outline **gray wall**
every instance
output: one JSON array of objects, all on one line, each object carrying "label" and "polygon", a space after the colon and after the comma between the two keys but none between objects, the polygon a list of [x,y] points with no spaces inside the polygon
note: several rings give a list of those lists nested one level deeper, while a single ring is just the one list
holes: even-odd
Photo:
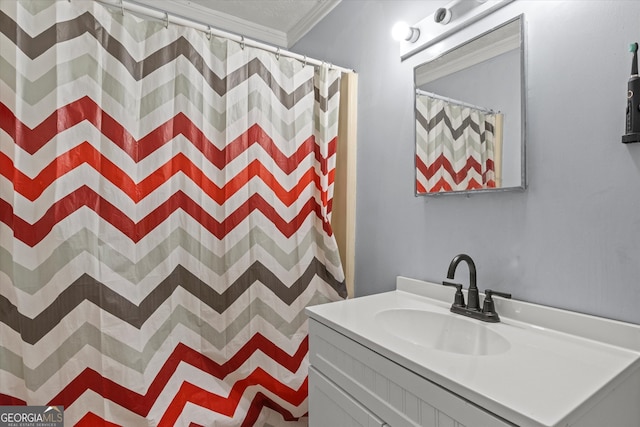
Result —
[{"label": "gray wall", "polygon": [[[630,70],[629,42],[640,41],[640,1],[517,1],[506,7],[525,7],[527,27],[527,148],[529,187],[525,192],[422,198],[414,197],[413,87],[412,74],[415,61],[400,61],[398,45],[390,38],[390,28],[398,19],[416,23],[445,1],[410,1],[345,0],[291,50],[357,70],[359,74],[356,263],[356,295],[365,295],[394,289],[396,275],[441,282],[452,257],[464,251],[476,260],[479,287],[512,292],[514,298],[633,322],[640,323],[640,144],[626,146],[619,141],[624,129],[626,85]],[[466,277],[466,268],[462,266],[456,278]]]}]

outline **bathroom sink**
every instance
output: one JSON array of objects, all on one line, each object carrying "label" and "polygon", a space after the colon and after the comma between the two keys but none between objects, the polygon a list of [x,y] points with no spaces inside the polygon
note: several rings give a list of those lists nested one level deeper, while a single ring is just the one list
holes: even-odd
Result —
[{"label": "bathroom sink", "polygon": [[451,353],[476,356],[500,354],[509,350],[510,344],[502,335],[490,329],[485,325],[475,321],[449,313],[440,313],[426,310],[404,309],[389,309],[378,312],[374,318],[381,328],[399,338],[417,345]]}]

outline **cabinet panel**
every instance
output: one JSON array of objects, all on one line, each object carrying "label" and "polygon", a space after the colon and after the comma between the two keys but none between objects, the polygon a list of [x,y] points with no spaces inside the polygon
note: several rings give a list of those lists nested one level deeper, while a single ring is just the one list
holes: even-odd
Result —
[{"label": "cabinet panel", "polygon": [[383,422],[359,403],[329,381],[320,373],[310,366],[309,373],[309,427],[380,427],[387,426]]},{"label": "cabinet panel", "polygon": [[515,425],[494,416],[480,408],[401,366],[327,327],[310,319],[310,363],[331,381],[393,427],[413,426],[420,427],[511,427]]}]

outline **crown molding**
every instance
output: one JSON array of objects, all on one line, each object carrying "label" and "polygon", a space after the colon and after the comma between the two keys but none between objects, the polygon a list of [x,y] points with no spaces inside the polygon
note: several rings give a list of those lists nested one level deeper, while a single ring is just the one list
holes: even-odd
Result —
[{"label": "crown molding", "polygon": [[288,47],[292,46],[296,43],[303,37],[317,24],[339,4],[342,0],[325,0],[317,3],[315,7],[301,20],[297,22],[295,26],[288,31],[287,35]]},{"label": "crown molding", "polygon": [[156,10],[160,10],[169,14],[189,19],[193,21],[255,40],[281,47],[288,47],[288,38],[285,32],[257,24],[228,14],[204,7],[198,4],[184,0],[166,0],[162,1],[154,0],[133,0],[132,3],[137,3]]},{"label": "crown molding", "polygon": [[222,12],[211,9],[187,0],[127,0],[132,3],[136,3],[152,9],[158,10],[222,30],[272,45],[288,49],[298,41],[332,10],[339,4],[341,0],[328,0],[319,2],[298,22],[287,32],[282,30],[269,27]]}]

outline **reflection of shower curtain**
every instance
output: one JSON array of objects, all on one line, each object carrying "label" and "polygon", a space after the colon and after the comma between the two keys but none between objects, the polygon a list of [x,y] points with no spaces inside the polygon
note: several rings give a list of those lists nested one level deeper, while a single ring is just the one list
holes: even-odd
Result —
[{"label": "reflection of shower curtain", "polygon": [[183,426],[280,425],[307,413],[307,326],[304,306],[345,297],[344,277],[330,223],[336,139],[339,72],[322,68],[318,73],[299,62],[177,26],[142,20],[129,14],[111,13],[95,2],[2,1],[0,21],[0,404],[65,405],[65,425]]},{"label": "reflection of shower curtain", "polygon": [[416,187],[418,193],[427,193],[447,191],[458,191],[496,187],[494,132],[497,114],[487,113],[480,110],[459,105],[420,93],[416,93],[416,158],[417,176]]}]

